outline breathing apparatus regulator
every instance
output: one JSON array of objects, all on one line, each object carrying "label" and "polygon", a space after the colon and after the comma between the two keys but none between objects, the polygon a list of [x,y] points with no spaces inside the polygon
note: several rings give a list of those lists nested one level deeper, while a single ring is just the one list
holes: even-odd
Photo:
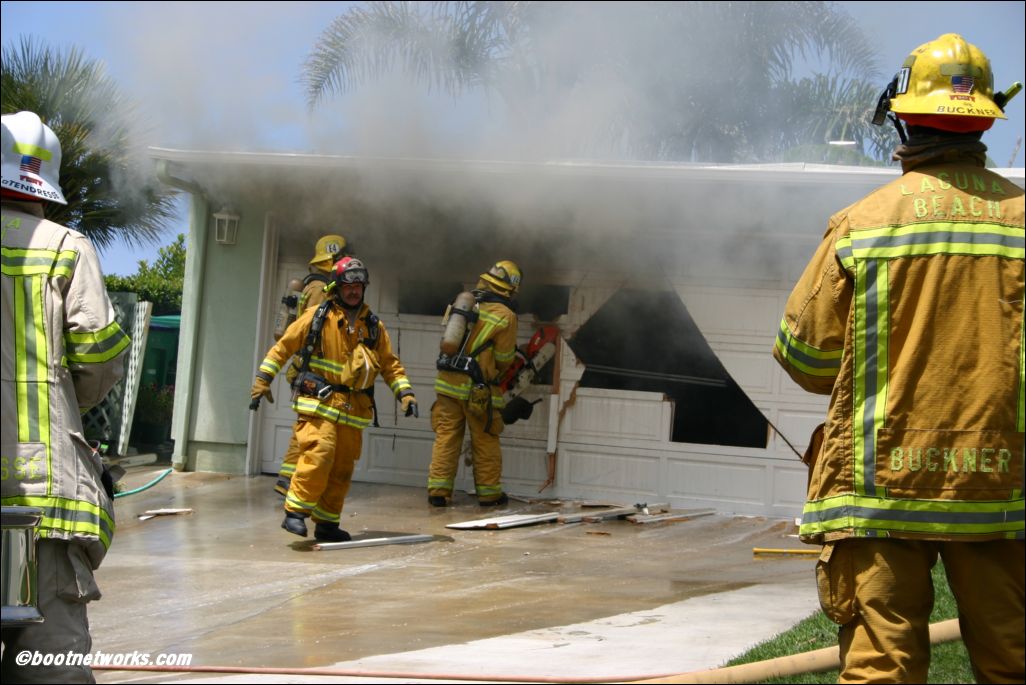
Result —
[{"label": "breathing apparatus regulator", "polygon": [[984,53],[957,34],[946,34],[917,48],[906,58],[901,68],[881,94],[871,121],[878,126],[888,119],[892,121],[903,144],[908,143],[908,136],[898,117],[911,126],[921,126],[958,133],[982,132],[990,128],[995,119],[1006,119],[1004,108],[1023,89],[1022,83],[1016,82],[1003,92],[994,93],[992,68],[989,60]]}]

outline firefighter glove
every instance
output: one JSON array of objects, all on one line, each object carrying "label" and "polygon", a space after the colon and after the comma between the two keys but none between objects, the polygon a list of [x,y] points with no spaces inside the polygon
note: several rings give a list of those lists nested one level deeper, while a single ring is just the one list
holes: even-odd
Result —
[{"label": "firefighter glove", "polygon": [[251,392],[251,397],[254,401],[258,401],[265,396],[268,402],[273,403],[274,401],[268,381],[262,378],[257,377],[254,382]]},{"label": "firefighter glove", "polygon": [[402,409],[405,413],[404,415],[408,417],[412,415],[412,416],[419,419],[418,405],[414,395],[412,393],[403,396],[400,400]]}]

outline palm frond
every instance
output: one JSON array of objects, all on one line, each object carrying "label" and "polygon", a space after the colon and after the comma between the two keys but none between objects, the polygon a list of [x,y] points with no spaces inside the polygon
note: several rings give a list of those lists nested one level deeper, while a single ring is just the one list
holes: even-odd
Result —
[{"label": "palm frond", "polygon": [[29,37],[22,37],[18,45],[4,46],[0,74],[2,108],[4,112],[33,111],[54,131],[61,143],[62,153],[60,183],[68,204],[44,203],[47,218],[80,231],[102,248],[120,239],[133,246],[156,242],[175,215],[173,194],[159,185],[133,146],[134,107],[123,96],[100,62],[87,58],[79,48],[72,47],[64,51],[51,48]]}]

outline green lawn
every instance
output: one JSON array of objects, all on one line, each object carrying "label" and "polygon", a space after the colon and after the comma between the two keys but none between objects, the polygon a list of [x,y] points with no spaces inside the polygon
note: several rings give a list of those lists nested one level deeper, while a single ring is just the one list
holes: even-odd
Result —
[{"label": "green lawn", "polygon": [[[754,662],[805,652],[837,645],[837,626],[824,616],[820,611],[797,625],[789,631],[758,645],[746,653],[728,662],[728,666]],[[932,655],[928,678],[928,683],[975,683],[963,642],[959,641],[932,646]],[[947,584],[942,564],[938,562],[932,571],[935,590],[935,606],[929,622],[933,623],[957,617],[957,610],[954,599]],[[771,679],[761,682],[770,683],[837,683],[838,670],[821,672]]]}]

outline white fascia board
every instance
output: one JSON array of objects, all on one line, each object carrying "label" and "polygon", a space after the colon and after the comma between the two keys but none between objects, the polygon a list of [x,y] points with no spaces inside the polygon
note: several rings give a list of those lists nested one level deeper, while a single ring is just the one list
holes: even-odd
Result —
[{"label": "white fascia board", "polygon": [[[561,160],[545,162],[524,162],[493,160],[468,160],[413,158],[388,158],[288,153],[206,151],[150,147],[149,152],[151,157],[189,166],[228,166],[240,169],[278,167],[364,171],[406,171],[432,173],[516,174],[521,175],[545,174],[558,176],[599,177],[629,179],[648,178],[668,180],[747,182],[773,182],[785,184],[848,185],[880,186],[902,174],[898,167],[866,167],[803,163],[743,164],[724,165],[650,162],[600,162],[585,160]],[[1026,178],[1026,168],[991,169],[1022,187]]]}]

